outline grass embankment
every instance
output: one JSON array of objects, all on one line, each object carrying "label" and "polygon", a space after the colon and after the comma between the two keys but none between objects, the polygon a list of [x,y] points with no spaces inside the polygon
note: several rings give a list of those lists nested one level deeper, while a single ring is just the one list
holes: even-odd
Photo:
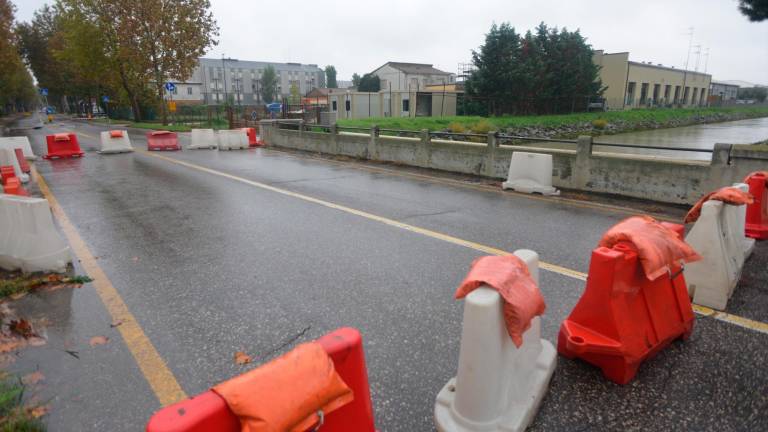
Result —
[{"label": "grass embankment", "polygon": [[[565,127],[591,125],[597,120],[605,120],[607,124],[601,126],[599,121],[594,128],[599,135],[603,129],[607,133],[611,133],[658,128],[717,121],[725,121],[738,118],[768,117],[768,107],[725,107],[723,108],[669,109],[637,109],[633,110],[534,116],[511,116],[489,117],[469,116],[401,118],[394,117],[361,119],[343,119],[338,121],[338,126],[367,127],[377,125],[381,128],[390,129],[444,131],[449,129],[455,132],[460,132],[462,128],[467,132],[474,131],[479,123],[481,131],[490,125],[492,130],[510,130],[530,128],[543,129],[557,129]],[[617,124],[621,127],[610,127]]]},{"label": "grass embankment", "polygon": [[[155,130],[166,130],[174,132],[189,132],[193,128],[212,128],[217,130],[222,129],[228,129],[229,125],[226,120],[214,120],[211,122],[203,122],[195,124],[187,124],[183,123],[164,125],[159,122],[134,122],[126,120],[110,120],[108,124],[122,125],[133,128]],[[89,121],[106,124],[107,123],[107,119],[94,119]]]},{"label": "grass embankment", "polygon": [[47,430],[39,418],[43,413],[44,407],[28,407],[23,405],[23,398],[25,387],[21,380],[6,373],[0,371],[0,431],[7,432],[41,432]]}]

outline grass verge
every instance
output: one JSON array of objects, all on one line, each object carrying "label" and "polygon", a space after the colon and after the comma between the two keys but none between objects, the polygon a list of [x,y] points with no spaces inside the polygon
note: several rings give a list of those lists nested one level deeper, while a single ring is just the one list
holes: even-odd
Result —
[{"label": "grass verge", "polygon": [[38,418],[45,413],[45,407],[27,406],[23,406],[24,386],[20,380],[6,373],[0,373],[0,432],[41,432],[46,430],[45,426]]},{"label": "grass verge", "polygon": [[[163,125],[158,122],[134,122],[126,120],[110,120],[109,124],[115,124],[124,125],[127,127],[152,130],[166,130],[174,132],[189,132],[193,128],[212,128],[217,130],[224,129],[228,129],[229,125],[226,120],[215,120],[211,122],[202,122],[198,124],[175,124]],[[93,119],[92,122],[105,124],[107,123],[106,119]]]},{"label": "grass verge", "polygon": [[553,128],[590,123],[596,120],[604,120],[610,123],[620,122],[634,124],[642,129],[642,123],[655,123],[665,124],[680,120],[688,120],[703,117],[713,117],[719,114],[741,116],[745,118],[768,117],[768,107],[725,107],[717,108],[663,109],[637,109],[633,110],[567,114],[561,115],[483,117],[475,116],[435,117],[400,118],[395,117],[360,119],[342,119],[337,122],[341,126],[368,128],[376,124],[381,128],[391,129],[443,131],[450,127],[455,128],[462,127],[470,131],[477,124],[487,121],[496,129],[536,127]]}]

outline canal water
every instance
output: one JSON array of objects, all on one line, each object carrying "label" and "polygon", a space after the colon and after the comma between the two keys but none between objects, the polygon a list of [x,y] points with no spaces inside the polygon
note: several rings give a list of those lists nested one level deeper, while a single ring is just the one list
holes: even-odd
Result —
[{"label": "canal water", "polygon": [[[648,149],[634,148],[630,146],[646,146],[663,147],[672,149],[677,148],[712,150],[716,143],[739,144],[750,144],[768,139],[768,117],[762,118],[661,129],[601,136],[595,138],[593,151],[610,153],[633,154],[663,157],[668,158],[700,160],[711,160],[711,152],[695,152],[659,149]],[[574,144],[548,142],[546,143],[524,144],[530,146],[569,149],[575,149]],[[630,147],[616,147],[600,146],[600,142],[615,144],[624,144]]]},{"label": "canal water", "polygon": [[643,131],[596,137],[594,141],[595,146],[594,151],[638,154],[688,159],[711,160],[711,153],[705,153],[667,150],[635,149],[631,148],[598,146],[600,142],[634,145],[640,145],[679,148],[704,149],[709,150],[714,148],[715,143],[740,144],[750,144],[768,139],[768,117],[719,123],[697,125],[674,128]]}]

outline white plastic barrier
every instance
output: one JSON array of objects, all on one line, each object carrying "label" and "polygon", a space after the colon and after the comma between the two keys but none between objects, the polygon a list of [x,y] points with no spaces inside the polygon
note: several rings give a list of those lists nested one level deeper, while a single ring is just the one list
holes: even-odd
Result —
[{"label": "white plastic barrier", "polygon": [[503,189],[511,189],[518,192],[531,193],[538,193],[544,195],[559,195],[559,191],[552,186],[552,176],[553,168],[552,155],[546,154],[523,152],[514,151],[512,156],[509,169],[507,181],[502,184]]},{"label": "white plastic barrier", "polygon": [[98,153],[106,154],[132,152],[134,151],[129,138],[127,130],[115,130],[113,131],[103,131],[100,133],[101,145],[101,149]]},{"label": "white plastic barrier", "polygon": [[720,310],[724,309],[740,277],[744,259],[744,245],[739,238],[734,238],[733,229],[726,220],[726,213],[735,209],[727,210],[727,207],[737,207],[713,200],[704,203],[701,210],[701,215],[689,232],[685,240],[690,245],[702,256],[702,260],[687,264],[685,268],[685,277],[688,287],[688,291],[696,304]]},{"label": "white plastic barrier", "polygon": [[249,149],[248,135],[239,129],[234,130],[218,130],[218,144],[219,150],[245,149]]},{"label": "white plastic barrier", "polygon": [[[435,407],[435,421],[437,429],[442,432],[513,431],[524,431],[533,419],[544,396],[556,364],[556,351],[550,342],[541,339],[541,317],[535,317],[531,322],[531,326],[523,335],[523,343],[518,349],[507,332],[502,311],[502,298],[495,290],[481,286],[466,296],[457,376],[449,380],[437,396]],[[526,263],[533,279],[539,284],[538,255],[531,250],[518,250],[514,254]]]},{"label": "white plastic barrier", "polygon": [[[727,224],[730,228],[734,239],[740,239],[744,253],[744,261],[751,255],[755,245],[755,239],[746,237],[745,232],[747,205],[743,205],[741,206],[726,206],[726,214]],[[744,183],[735,183],[733,186],[744,192],[749,192],[749,186]]]},{"label": "white plastic barrier", "polygon": [[22,149],[23,154],[25,159],[30,160],[36,160],[37,156],[33,153],[28,137],[23,136],[21,137],[0,137],[0,147],[5,147],[7,146],[13,149],[18,148]]},{"label": "white plastic barrier", "polygon": [[215,134],[213,129],[191,129],[191,143],[188,148],[191,149],[215,149],[217,146],[217,142]]},{"label": "white plastic barrier", "polygon": [[50,271],[63,272],[72,260],[69,246],[55,229],[48,201],[44,199],[7,195],[0,195],[0,267],[9,270],[20,269],[25,272]]},{"label": "white plastic barrier", "polygon": [[29,180],[29,175],[23,173],[20,167],[16,154],[12,148],[4,147],[0,147],[0,166],[13,166],[14,172],[16,177],[23,183],[27,183]]}]

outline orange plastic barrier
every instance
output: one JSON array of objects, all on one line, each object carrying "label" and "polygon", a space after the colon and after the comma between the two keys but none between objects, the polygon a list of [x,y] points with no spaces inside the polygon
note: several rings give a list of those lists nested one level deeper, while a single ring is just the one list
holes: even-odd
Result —
[{"label": "orange plastic barrier", "polygon": [[[562,323],[558,338],[558,352],[566,358],[579,358],[600,368],[607,378],[619,384],[624,384],[632,380],[642,362],[650,358],[678,338],[687,339],[693,331],[694,316],[680,262],[681,258],[674,258],[667,262],[665,272],[654,278],[647,277],[637,245],[622,239],[610,247],[600,246],[593,250],[585,292],[567,319]],[[674,234],[657,237],[663,244],[655,250],[673,250],[677,247],[675,241],[682,232],[682,225],[673,229]],[[644,238],[642,229],[634,234],[635,240]],[[653,236],[655,227],[646,230]],[[677,252],[669,257],[681,256]],[[669,224],[665,224],[665,228],[671,228]]]},{"label": "orange plastic barrier", "polygon": [[21,148],[15,148],[14,151],[21,170],[24,173],[30,173],[31,169],[30,165],[29,164],[24,156],[23,151]]},{"label": "orange plastic barrier", "polygon": [[534,317],[542,315],[545,310],[545,303],[537,285],[531,276],[526,263],[515,255],[506,256],[487,256],[476,259],[472,264],[469,272],[455,293],[455,299],[461,299],[480,286],[485,284],[499,292],[503,300],[503,313],[508,333],[515,345],[519,348],[523,342],[523,334],[531,325],[531,321]]},{"label": "orange plastic barrier", "polygon": [[747,205],[747,210],[745,232],[746,236],[752,238],[759,240],[763,240],[768,239],[768,171],[751,173],[744,181],[749,187],[749,192],[754,198],[754,203]]},{"label": "orange plastic barrier", "polygon": [[256,128],[241,128],[241,130],[245,131],[248,137],[249,147],[263,146],[264,144],[262,141],[258,140]]},{"label": "orange plastic barrier", "polygon": [[178,136],[176,133],[168,131],[154,131],[146,134],[147,140],[147,149],[150,151],[162,151],[164,150],[171,151],[182,150],[178,142]]},{"label": "orange plastic barrier", "polygon": [[15,176],[7,179],[4,184],[3,188],[3,192],[11,195],[28,196],[27,191],[23,188],[19,179]]},{"label": "orange plastic barrier", "polygon": [[2,185],[6,183],[7,179],[14,177],[15,177],[15,173],[14,168],[13,166],[0,166],[0,180],[2,181]]},{"label": "orange plastic barrier", "polygon": [[734,205],[739,205],[752,204],[754,201],[752,195],[737,188],[732,186],[724,187],[705,195],[689,210],[684,219],[684,223],[692,223],[697,221],[701,214],[701,210],[704,203],[710,200],[714,200],[721,201],[727,204]]},{"label": "orange plastic barrier", "polygon": [[121,130],[113,130],[109,131],[110,138],[119,138],[123,137],[123,131]]},{"label": "orange plastic barrier", "polygon": [[74,133],[59,133],[46,136],[47,149],[48,153],[42,157],[46,159],[69,158],[82,157],[84,154],[79,145],[77,137]]},{"label": "orange plastic barrier", "polygon": [[[339,376],[353,392],[354,400],[324,416],[323,423],[319,430],[326,432],[375,432],[374,422],[361,336],[358,330],[351,328],[340,328],[320,338],[316,341],[330,357]],[[213,391],[208,391],[199,395],[173,405],[166,407],[155,413],[149,421],[146,428],[147,432],[206,432],[210,431],[237,432],[244,430],[237,416],[232,412],[223,398]]]}]

